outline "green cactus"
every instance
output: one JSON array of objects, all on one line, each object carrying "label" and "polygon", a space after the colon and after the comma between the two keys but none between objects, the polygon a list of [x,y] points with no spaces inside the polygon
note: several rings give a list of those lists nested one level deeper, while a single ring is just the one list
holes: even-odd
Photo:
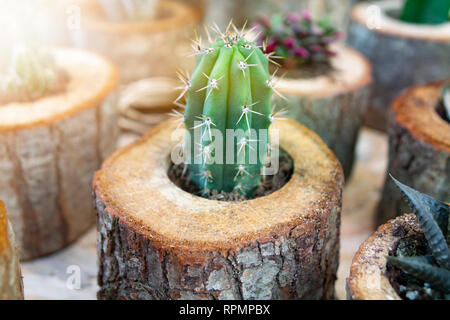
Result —
[{"label": "green cactus", "polygon": [[[194,41],[196,61],[192,76],[184,79],[183,93],[187,93],[184,121],[187,132],[185,142],[190,179],[207,194],[215,190],[219,192],[239,192],[249,198],[260,183],[261,173],[269,147],[268,129],[275,117],[271,112],[271,95],[275,91],[273,79],[268,70],[269,57],[260,50],[252,41],[246,40],[243,31],[238,31],[231,23],[223,34],[216,25],[213,29],[220,37],[213,43],[208,32],[209,44],[203,47],[200,40]],[[221,146],[217,144],[220,140],[216,135],[219,131],[224,140]],[[231,25],[235,32],[230,32]]]},{"label": "green cactus", "polygon": [[446,204],[419,192],[401,183],[392,177],[395,183],[399,188],[406,201],[412,208],[421,226],[427,241],[427,245],[433,256],[417,256],[413,257],[407,256],[388,256],[388,261],[406,273],[428,284],[434,289],[446,294],[450,293],[450,251],[449,247],[450,239],[450,207]]},{"label": "green cactus", "polygon": [[400,19],[406,22],[412,23],[427,24],[439,24],[444,23],[450,20],[449,16],[450,6],[450,0],[406,0],[401,13]]}]

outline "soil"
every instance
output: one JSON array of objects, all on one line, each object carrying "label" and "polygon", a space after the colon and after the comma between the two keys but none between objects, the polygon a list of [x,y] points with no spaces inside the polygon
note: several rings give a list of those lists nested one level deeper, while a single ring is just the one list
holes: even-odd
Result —
[{"label": "soil", "polygon": [[[450,300],[450,295],[430,288],[428,284],[402,271],[388,262],[387,265],[387,271],[390,283],[402,299],[407,300]],[[430,255],[431,253],[427,245],[425,237],[421,234],[401,239],[390,251],[389,256],[419,256]]]},{"label": "soil", "polygon": [[169,179],[173,182],[180,188],[192,194],[212,200],[229,201],[243,201],[268,195],[283,187],[291,178],[294,168],[293,160],[287,152],[280,148],[280,157],[279,161],[280,167],[276,175],[268,176],[262,176],[261,181],[252,198],[248,198],[244,195],[237,191],[229,193],[223,191],[219,193],[215,190],[210,194],[205,196],[202,192],[202,190],[192,183],[189,177],[189,169],[184,170],[184,164],[180,164],[176,165],[171,162],[168,172]]}]

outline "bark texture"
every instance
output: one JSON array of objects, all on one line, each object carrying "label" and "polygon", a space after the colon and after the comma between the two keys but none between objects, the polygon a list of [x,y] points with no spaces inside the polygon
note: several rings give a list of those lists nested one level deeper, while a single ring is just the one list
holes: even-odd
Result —
[{"label": "bark texture", "polygon": [[[401,182],[419,191],[430,195],[444,202],[450,202],[450,152],[418,138],[395,119],[391,119],[388,130],[389,140],[389,153],[388,172]],[[402,199],[400,192],[393,182],[391,178],[387,175],[381,199],[378,206],[377,225],[384,223],[388,220],[400,215],[410,209]]]},{"label": "bark texture", "polygon": [[318,134],[322,139],[335,154],[341,163],[346,179],[350,176],[354,161],[355,147],[359,132],[360,127],[362,126],[365,113],[370,92],[369,85],[354,90],[327,97],[317,97],[297,96],[287,95],[287,101],[280,100],[278,105],[288,107],[287,115]]},{"label": "bark texture", "polygon": [[181,251],[161,247],[143,234],[131,228],[108,210],[97,196],[96,205],[98,216],[98,251],[100,264],[98,278],[100,288],[98,299],[250,299],[330,299],[334,297],[334,283],[338,266],[339,246],[340,205],[312,219],[305,220],[304,223],[282,233],[274,233],[271,238],[261,238],[249,243],[225,250],[195,252],[188,249]]},{"label": "bark texture", "polygon": [[0,300],[23,300],[23,286],[18,254],[18,249],[17,251],[13,230],[7,218],[6,211],[2,202],[0,200]]},{"label": "bark texture", "polygon": [[[159,14],[160,18],[146,24],[134,23],[109,23],[101,14],[91,17],[90,12],[100,8],[89,8],[93,4],[89,2],[83,9],[87,20],[80,31],[73,38],[74,43],[78,46],[100,53],[109,58],[119,67],[121,83],[128,83],[144,78],[161,76],[176,77],[175,69],[192,69],[193,63],[193,58],[185,58],[191,49],[189,40],[194,37],[193,29],[202,21],[202,9],[196,10],[180,2],[168,1],[161,1],[163,13]],[[96,19],[102,22],[97,24]]]},{"label": "bark texture", "polygon": [[433,81],[445,79],[450,75],[450,42],[419,39],[413,37],[402,37],[397,35],[380,32],[375,29],[370,29],[364,24],[353,19],[350,23],[348,34],[348,43],[366,56],[370,61],[373,67],[374,84],[370,99],[369,108],[366,118],[366,124],[376,129],[385,130],[387,125],[389,106],[396,96],[404,89],[410,86],[423,84]]},{"label": "bark texture", "polygon": [[115,149],[117,134],[115,96],[111,95],[99,105],[91,107],[59,121],[52,122],[48,125],[40,125],[18,130],[11,130],[0,133],[0,199],[4,200],[9,212],[9,217],[15,231],[20,252],[21,259],[30,259],[53,252],[71,243],[94,223],[95,215],[91,200],[91,183],[94,172],[100,165],[105,157]]},{"label": "bark texture", "polygon": [[316,134],[292,120],[275,122],[280,134],[280,145],[293,159],[294,172],[286,185],[271,194],[248,201],[215,201],[195,196],[177,187],[167,176],[169,154],[178,143],[172,140],[171,135],[177,124],[172,121],[167,121],[152,129],[139,141],[116,152],[106,160],[94,179],[94,193],[98,219],[99,299],[328,299],[333,297],[339,252],[339,232],[343,179],[342,169],[334,155]]}]

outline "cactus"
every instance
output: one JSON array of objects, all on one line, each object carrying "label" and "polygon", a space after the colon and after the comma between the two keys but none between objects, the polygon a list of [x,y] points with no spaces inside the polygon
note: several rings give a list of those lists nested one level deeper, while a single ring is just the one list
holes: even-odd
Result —
[{"label": "cactus", "polygon": [[[273,92],[278,93],[274,86],[274,80],[268,70],[269,56],[264,54],[253,42],[246,39],[247,33],[237,30],[231,23],[223,34],[216,25],[213,29],[218,35],[218,40],[213,41],[208,33],[209,44],[202,47],[201,40],[196,39],[193,46],[195,51],[196,61],[192,76],[181,77],[184,84],[182,93],[176,102],[186,93],[186,102],[184,120],[187,133],[185,141],[186,157],[191,181],[208,194],[214,191],[221,192],[237,192],[250,198],[261,181],[261,170],[264,165],[269,148],[268,128],[276,117],[272,110],[270,101]],[[221,140],[217,133],[223,138],[222,145],[218,145]]]},{"label": "cactus", "polygon": [[450,0],[406,0],[401,13],[400,18],[403,21],[411,23],[428,24],[440,24],[449,21]]},{"label": "cactus", "polygon": [[393,178],[394,182],[399,188],[406,201],[412,208],[421,226],[427,241],[427,250],[433,255],[423,256],[388,256],[388,261],[406,273],[428,284],[432,288],[445,294],[450,294],[450,251],[449,247],[450,239],[450,207],[446,204],[435,199],[430,196],[421,193],[401,183]]},{"label": "cactus", "polygon": [[324,63],[328,65],[330,57],[333,57],[336,53],[330,49],[330,44],[336,41],[342,37],[343,33],[337,31],[325,18],[317,22],[313,20],[311,14],[305,10],[299,15],[295,13],[290,13],[286,15],[277,14],[273,15],[270,19],[263,17],[258,20],[257,28],[260,32],[259,43],[263,45],[266,54],[272,53],[278,57],[284,58],[279,62],[287,69],[292,69],[301,67],[308,64]]}]

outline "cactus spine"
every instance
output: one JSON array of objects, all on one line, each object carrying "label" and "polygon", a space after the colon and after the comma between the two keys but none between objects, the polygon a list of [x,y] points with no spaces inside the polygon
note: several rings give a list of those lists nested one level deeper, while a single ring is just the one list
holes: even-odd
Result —
[{"label": "cactus spine", "polygon": [[[268,71],[269,56],[265,54],[252,42],[245,39],[242,31],[230,32],[231,23],[224,34],[216,27],[212,29],[220,36],[218,40],[202,48],[200,41],[194,41],[196,63],[191,77],[184,79],[184,90],[187,94],[184,122],[187,132],[185,142],[187,163],[191,180],[206,193],[214,191],[232,192],[237,191],[250,197],[259,184],[261,177],[261,169],[264,165],[269,143],[268,130],[274,116],[271,112],[271,97],[274,90],[273,80]],[[217,144],[222,136],[223,144]]]}]

